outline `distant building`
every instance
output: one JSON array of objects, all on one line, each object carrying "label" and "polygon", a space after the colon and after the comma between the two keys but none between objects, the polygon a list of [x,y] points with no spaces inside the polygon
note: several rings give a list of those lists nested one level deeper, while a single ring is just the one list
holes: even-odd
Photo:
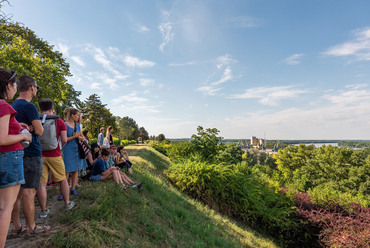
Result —
[{"label": "distant building", "polygon": [[266,146],[266,143],[264,139],[257,138],[254,136],[251,137],[251,143],[250,141],[251,147],[255,147],[256,148],[261,149],[261,148]]}]

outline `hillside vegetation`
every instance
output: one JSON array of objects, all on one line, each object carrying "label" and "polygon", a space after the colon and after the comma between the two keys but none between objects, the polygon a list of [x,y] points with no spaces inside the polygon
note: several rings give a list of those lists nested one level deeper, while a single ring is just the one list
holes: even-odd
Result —
[{"label": "hillside vegetation", "polygon": [[169,159],[152,148],[145,146],[128,146],[127,149],[133,162],[134,176],[135,181],[142,181],[144,186],[141,192],[131,189],[124,191],[112,182],[82,182],[82,186],[79,190],[81,194],[76,200],[78,207],[69,213],[62,212],[55,217],[52,234],[48,236],[38,237],[31,241],[29,240],[23,243],[25,247],[277,247],[271,239],[265,238],[259,234],[224,217],[200,203],[190,198],[171,186],[163,175],[163,171],[169,167],[170,163]]}]

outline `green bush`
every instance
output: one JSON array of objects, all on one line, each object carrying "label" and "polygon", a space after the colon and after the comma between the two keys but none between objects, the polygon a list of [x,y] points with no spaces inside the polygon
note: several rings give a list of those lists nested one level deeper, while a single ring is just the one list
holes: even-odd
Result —
[{"label": "green bush", "polygon": [[90,140],[90,144],[95,143],[97,143],[97,138],[91,138]]},{"label": "green bush", "polygon": [[197,162],[189,160],[172,165],[165,173],[168,178],[172,182],[182,190],[188,193],[192,196],[205,202],[210,206],[219,210],[232,216],[236,216],[253,225],[257,225],[269,231],[277,231],[281,233],[296,226],[294,222],[289,219],[289,215],[293,210],[292,208],[293,204],[291,199],[280,193],[279,184],[270,179],[266,176],[244,163],[233,166],[228,166],[224,164],[211,164],[204,162]]},{"label": "green bush", "polygon": [[182,141],[184,142],[179,142],[173,143],[168,147],[167,152],[168,157],[174,162],[175,161],[186,159],[193,155],[194,155],[194,151],[193,147],[191,143],[187,141]]},{"label": "green bush", "polygon": [[136,144],[137,143],[136,140],[121,140],[120,143],[120,145],[127,146],[127,145]]}]

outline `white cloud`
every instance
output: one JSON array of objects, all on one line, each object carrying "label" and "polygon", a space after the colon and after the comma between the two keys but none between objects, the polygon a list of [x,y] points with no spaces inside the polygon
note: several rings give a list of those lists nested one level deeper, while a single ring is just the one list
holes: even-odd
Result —
[{"label": "white cloud", "polygon": [[156,82],[152,79],[148,79],[140,78],[139,81],[140,85],[143,86],[148,86],[156,84],[154,83]]},{"label": "white cloud", "polygon": [[172,63],[168,65],[174,67],[181,66],[195,65],[197,64],[196,61],[189,61],[191,62],[179,63]]},{"label": "white cloud", "polygon": [[77,64],[82,67],[85,67],[85,64],[81,57],[76,56],[72,56],[71,59]]},{"label": "white cloud", "polygon": [[217,92],[221,90],[221,88],[217,88],[213,86],[202,86],[198,88],[197,87],[197,91],[199,91],[207,95],[209,95],[213,96],[217,94]]},{"label": "white cloud", "polygon": [[301,63],[300,59],[305,55],[303,54],[294,54],[284,59],[283,62],[289,65],[296,65]]},{"label": "white cloud", "polygon": [[141,25],[140,27],[139,25],[138,32],[139,32],[143,33],[148,32],[151,30],[147,27],[143,25]]},{"label": "white cloud", "polygon": [[160,32],[162,36],[162,42],[159,47],[159,49],[162,53],[163,52],[166,45],[172,41],[173,41],[175,35],[172,29],[173,29],[173,24],[169,22],[165,23],[161,23],[158,28],[159,28]]},{"label": "white cloud", "polygon": [[292,86],[276,86],[274,87],[258,87],[245,90],[245,92],[241,94],[236,94],[231,96],[230,98],[237,99],[260,99],[258,100],[261,104],[271,106],[277,105],[281,100],[295,98],[302,94],[307,92],[306,90],[296,89]]},{"label": "white cloud", "polygon": [[370,60],[370,28],[369,27],[362,29],[358,29],[354,31],[353,30],[354,38],[355,39],[334,46],[326,50],[323,54],[329,55],[332,56],[350,56],[354,57],[358,60]]},{"label": "white cloud", "polygon": [[128,67],[134,67],[145,68],[152,67],[156,64],[154,62],[147,60],[140,60],[139,58],[128,55],[127,55],[123,57],[124,64]]},{"label": "white cloud", "polygon": [[370,91],[365,89],[361,90],[353,89],[355,90],[345,91],[340,91],[337,93],[324,95],[323,98],[328,100],[333,103],[340,105],[355,105],[360,104],[366,102],[370,103],[369,98],[370,100]]},{"label": "white cloud", "polygon": [[56,50],[62,53],[64,57],[65,56],[68,57],[69,55],[69,49],[70,49],[68,45],[60,43],[59,42],[56,46]]},{"label": "white cloud", "polygon": [[231,64],[237,63],[238,61],[232,58],[231,55],[226,54],[222,56],[221,56],[216,59],[217,63],[216,67],[219,69],[222,69],[222,67],[227,66]]},{"label": "white cloud", "polygon": [[233,79],[232,71],[229,66],[228,68],[227,66],[223,72],[223,74],[220,80],[219,80],[215,82],[211,83],[211,85],[218,85],[226,82],[232,79]]}]

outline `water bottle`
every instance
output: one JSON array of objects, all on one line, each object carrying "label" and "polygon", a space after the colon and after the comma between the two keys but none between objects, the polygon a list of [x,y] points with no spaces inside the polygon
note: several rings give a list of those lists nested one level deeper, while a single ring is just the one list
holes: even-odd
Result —
[{"label": "water bottle", "polygon": [[[27,148],[29,146],[30,142],[26,140],[22,140],[24,141],[21,141],[21,143],[23,147],[23,148]],[[20,132],[23,133],[28,133],[30,132],[26,129],[24,129]]]}]

